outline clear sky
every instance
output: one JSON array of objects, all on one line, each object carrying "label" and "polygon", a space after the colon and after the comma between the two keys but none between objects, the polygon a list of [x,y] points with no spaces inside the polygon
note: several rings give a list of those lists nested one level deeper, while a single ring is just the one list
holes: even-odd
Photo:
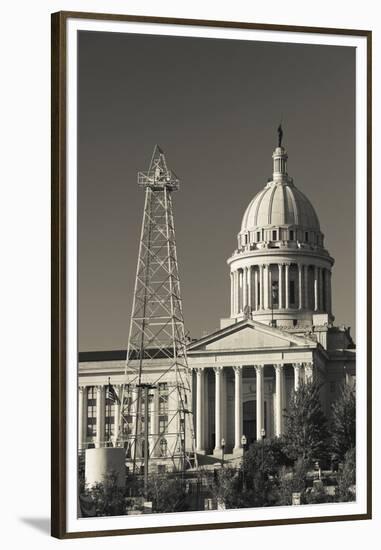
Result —
[{"label": "clear sky", "polygon": [[289,155],[288,170],[296,185],[310,200],[317,211],[327,248],[335,260],[333,275],[333,309],[337,324],[347,324],[355,330],[355,52],[353,48],[168,37],[158,37],[81,31],[79,35],[78,146],[78,271],[79,295],[79,351],[125,349],[127,344],[144,196],[136,182],[136,173],[147,168],[156,142],[166,153],[168,164],[180,176],[181,188],[174,196],[174,214],[185,323],[193,338],[219,328],[219,319],[230,315],[230,279],[226,260],[237,246],[236,238],[245,208],[256,193],[263,188],[272,172],[272,153],[277,141],[276,129],[282,117],[284,132],[283,143]]}]

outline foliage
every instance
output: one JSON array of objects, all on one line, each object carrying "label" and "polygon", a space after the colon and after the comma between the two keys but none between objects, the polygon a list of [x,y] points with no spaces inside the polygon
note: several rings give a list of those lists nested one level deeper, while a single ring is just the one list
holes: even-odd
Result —
[{"label": "foliage", "polygon": [[218,501],[223,502],[226,508],[236,508],[245,507],[245,499],[242,499],[242,484],[243,482],[240,469],[235,467],[225,467],[217,471],[211,486],[211,490],[214,498]]},{"label": "foliage", "polygon": [[355,448],[353,447],[345,453],[343,466],[339,472],[337,480],[338,482],[336,494],[338,502],[349,502],[355,500],[356,468],[356,457]]},{"label": "foliage", "polygon": [[277,487],[277,492],[276,505],[292,505],[292,493],[296,492],[301,493],[301,501],[303,504],[307,485],[307,480],[308,464],[306,460],[300,457],[295,463],[292,469],[288,468],[282,467],[279,472]]},{"label": "foliage", "polygon": [[86,455],[82,454],[78,456],[78,473],[79,493],[81,494],[85,492],[86,483],[85,480],[85,456]]},{"label": "foliage", "polygon": [[325,459],[328,453],[328,434],[327,421],[323,412],[320,399],[320,386],[316,381],[308,382],[300,385],[299,389],[292,394],[289,405],[289,410],[285,417],[284,453],[291,459],[296,460],[301,457],[309,464],[316,460],[321,460]]},{"label": "foliage", "polygon": [[324,486],[321,482],[317,483],[310,491],[306,491],[304,498],[305,503],[310,504],[320,504],[334,502],[334,498],[333,495],[330,495],[325,491]]},{"label": "foliage", "polygon": [[189,509],[187,495],[185,491],[185,486],[182,479],[178,477],[170,477],[167,475],[150,475],[148,482],[148,500],[152,501],[153,511],[162,513],[186,511]]},{"label": "foliage", "polygon": [[95,483],[90,489],[86,490],[86,494],[90,496],[94,503],[97,516],[108,516],[121,515],[126,513],[127,501],[125,494],[125,487],[119,487],[117,483],[117,476],[115,472],[111,472],[104,476],[104,481],[102,482]]},{"label": "foliage", "polygon": [[[256,441],[252,444],[250,446],[244,457],[245,472],[248,472],[249,476],[254,476],[256,472],[263,469],[264,474],[267,476],[271,476],[276,475],[281,466],[292,466],[293,462],[284,452],[284,448],[285,444],[283,438],[274,438],[270,439],[265,439],[262,441]],[[263,465],[262,462],[262,455],[263,457]]]},{"label": "foliage", "polygon": [[289,465],[292,463],[283,452],[283,445],[280,438],[254,442],[244,456],[242,465],[239,468],[229,467],[222,468],[214,481],[212,488],[213,495],[216,499],[224,502],[227,508],[237,508],[269,506],[275,504],[276,493],[275,489],[276,485],[275,479],[278,473],[279,466],[284,464]]},{"label": "foliage", "polygon": [[332,450],[340,460],[343,460],[344,456],[348,450],[355,447],[356,439],[356,404],[355,389],[349,385],[345,384],[338,399],[332,406],[332,420],[331,424],[332,442]]}]

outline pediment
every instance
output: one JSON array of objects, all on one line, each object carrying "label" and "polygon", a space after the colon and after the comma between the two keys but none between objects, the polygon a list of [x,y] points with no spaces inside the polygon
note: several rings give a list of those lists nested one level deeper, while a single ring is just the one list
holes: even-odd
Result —
[{"label": "pediment", "polygon": [[315,343],[310,342],[303,338],[289,334],[276,328],[271,327],[252,321],[243,321],[206,336],[199,340],[191,344],[188,348],[189,352],[198,351],[229,351],[262,349],[275,349],[297,347],[304,347]]}]

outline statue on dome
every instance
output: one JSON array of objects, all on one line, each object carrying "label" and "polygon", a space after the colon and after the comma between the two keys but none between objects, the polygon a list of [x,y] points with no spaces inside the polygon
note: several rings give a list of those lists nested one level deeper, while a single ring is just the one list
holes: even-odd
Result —
[{"label": "statue on dome", "polygon": [[282,147],[283,131],[282,126],[280,123],[277,130],[278,134],[278,147]]}]

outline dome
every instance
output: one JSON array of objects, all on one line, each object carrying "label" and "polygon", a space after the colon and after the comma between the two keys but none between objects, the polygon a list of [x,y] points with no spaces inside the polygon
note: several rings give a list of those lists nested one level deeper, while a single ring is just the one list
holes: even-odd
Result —
[{"label": "dome", "polygon": [[319,232],[320,228],[318,217],[311,203],[301,191],[299,191],[291,181],[283,182],[270,181],[264,189],[257,193],[247,208],[243,217],[241,227],[241,232],[251,231],[260,227],[275,226],[283,226],[287,225],[298,226]]},{"label": "dome", "polygon": [[272,153],[273,171],[271,180],[255,195],[246,209],[237,238],[237,247],[227,262],[230,267],[231,289],[231,318],[239,319],[250,318],[271,326],[291,328],[298,326],[312,326],[315,314],[324,314],[327,323],[333,319],[330,294],[331,290],[331,272],[334,261],[324,246],[324,238],[315,209],[307,198],[294,184],[293,180],[287,173],[287,153],[281,142],[282,133],[281,125],[278,129],[278,145]]}]

